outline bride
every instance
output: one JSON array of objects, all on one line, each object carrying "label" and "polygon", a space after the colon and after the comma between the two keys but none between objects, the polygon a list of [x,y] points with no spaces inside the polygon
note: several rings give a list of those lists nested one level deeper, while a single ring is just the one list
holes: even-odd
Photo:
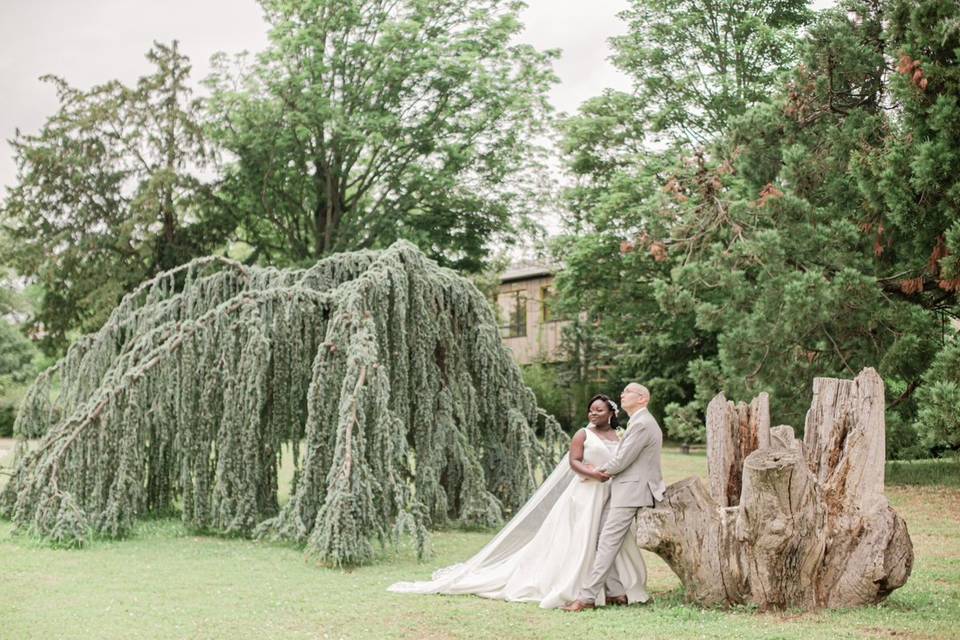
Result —
[{"label": "bride", "polygon": [[[593,563],[610,487],[595,470],[612,457],[618,446],[616,406],[605,394],[592,397],[588,407],[589,425],[579,430],[572,439],[568,457],[562,460],[534,494],[492,541],[467,561],[437,570],[428,582],[396,582],[387,590],[400,593],[474,594],[482,597],[523,602],[538,602],[541,608],[556,608],[576,599],[579,589],[589,576]],[[605,595],[598,597],[597,605],[647,601],[645,566],[633,533],[628,535],[605,585]]]}]

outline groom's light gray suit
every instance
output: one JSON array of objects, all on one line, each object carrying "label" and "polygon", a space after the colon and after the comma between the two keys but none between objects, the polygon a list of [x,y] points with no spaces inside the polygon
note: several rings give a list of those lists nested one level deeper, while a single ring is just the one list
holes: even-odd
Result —
[{"label": "groom's light gray suit", "polygon": [[665,488],[661,471],[662,432],[657,422],[647,409],[643,408],[634,413],[630,418],[626,432],[612,459],[598,469],[611,475],[611,491],[600,533],[596,558],[588,582],[582,587],[578,600],[593,603],[606,582],[609,597],[623,595],[623,589],[613,568],[614,562],[639,508],[655,506],[655,502],[663,499]]}]

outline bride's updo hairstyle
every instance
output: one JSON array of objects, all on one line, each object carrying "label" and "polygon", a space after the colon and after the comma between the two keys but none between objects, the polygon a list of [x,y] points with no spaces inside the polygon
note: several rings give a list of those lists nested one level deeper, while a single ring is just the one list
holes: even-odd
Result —
[{"label": "bride's updo hairstyle", "polygon": [[603,401],[611,413],[611,416],[609,424],[611,428],[615,429],[619,428],[618,411],[617,405],[605,394],[597,394],[590,399],[587,408],[588,412],[593,403],[598,400]]}]

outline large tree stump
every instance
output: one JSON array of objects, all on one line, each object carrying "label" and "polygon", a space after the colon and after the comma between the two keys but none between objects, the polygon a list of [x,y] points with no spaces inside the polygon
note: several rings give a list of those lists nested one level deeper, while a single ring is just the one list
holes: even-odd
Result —
[{"label": "large tree stump", "polygon": [[814,397],[806,418],[804,443],[795,440],[791,426],[770,427],[768,399],[763,393],[749,405],[729,403],[720,393],[710,404],[707,411],[708,485],[698,478],[689,478],[668,487],[664,502],[655,509],[640,510],[637,521],[639,546],[659,554],[680,577],[689,600],[706,605],[754,603],[762,609],[845,607],[877,603],[906,582],[913,564],[912,544],[903,519],[890,507],[883,493],[885,439],[883,382],[874,370],[867,368],[854,381],[824,378],[814,379]]}]

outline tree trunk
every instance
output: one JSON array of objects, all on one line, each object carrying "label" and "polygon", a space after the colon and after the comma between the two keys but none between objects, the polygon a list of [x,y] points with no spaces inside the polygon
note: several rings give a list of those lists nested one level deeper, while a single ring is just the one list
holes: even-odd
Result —
[{"label": "tree trunk", "polygon": [[906,582],[913,564],[912,544],[903,519],[891,508],[883,494],[885,440],[883,383],[877,373],[868,367],[853,380],[815,378],[813,400],[806,419],[804,443],[795,440],[791,426],[769,427],[768,397],[763,393],[749,405],[729,402],[719,393],[707,410],[708,485],[698,478],[689,478],[669,486],[664,501],[655,509],[641,509],[637,520],[639,545],[660,555],[682,580],[689,600],[706,605],[754,604],[763,609],[847,607],[877,603]]}]

